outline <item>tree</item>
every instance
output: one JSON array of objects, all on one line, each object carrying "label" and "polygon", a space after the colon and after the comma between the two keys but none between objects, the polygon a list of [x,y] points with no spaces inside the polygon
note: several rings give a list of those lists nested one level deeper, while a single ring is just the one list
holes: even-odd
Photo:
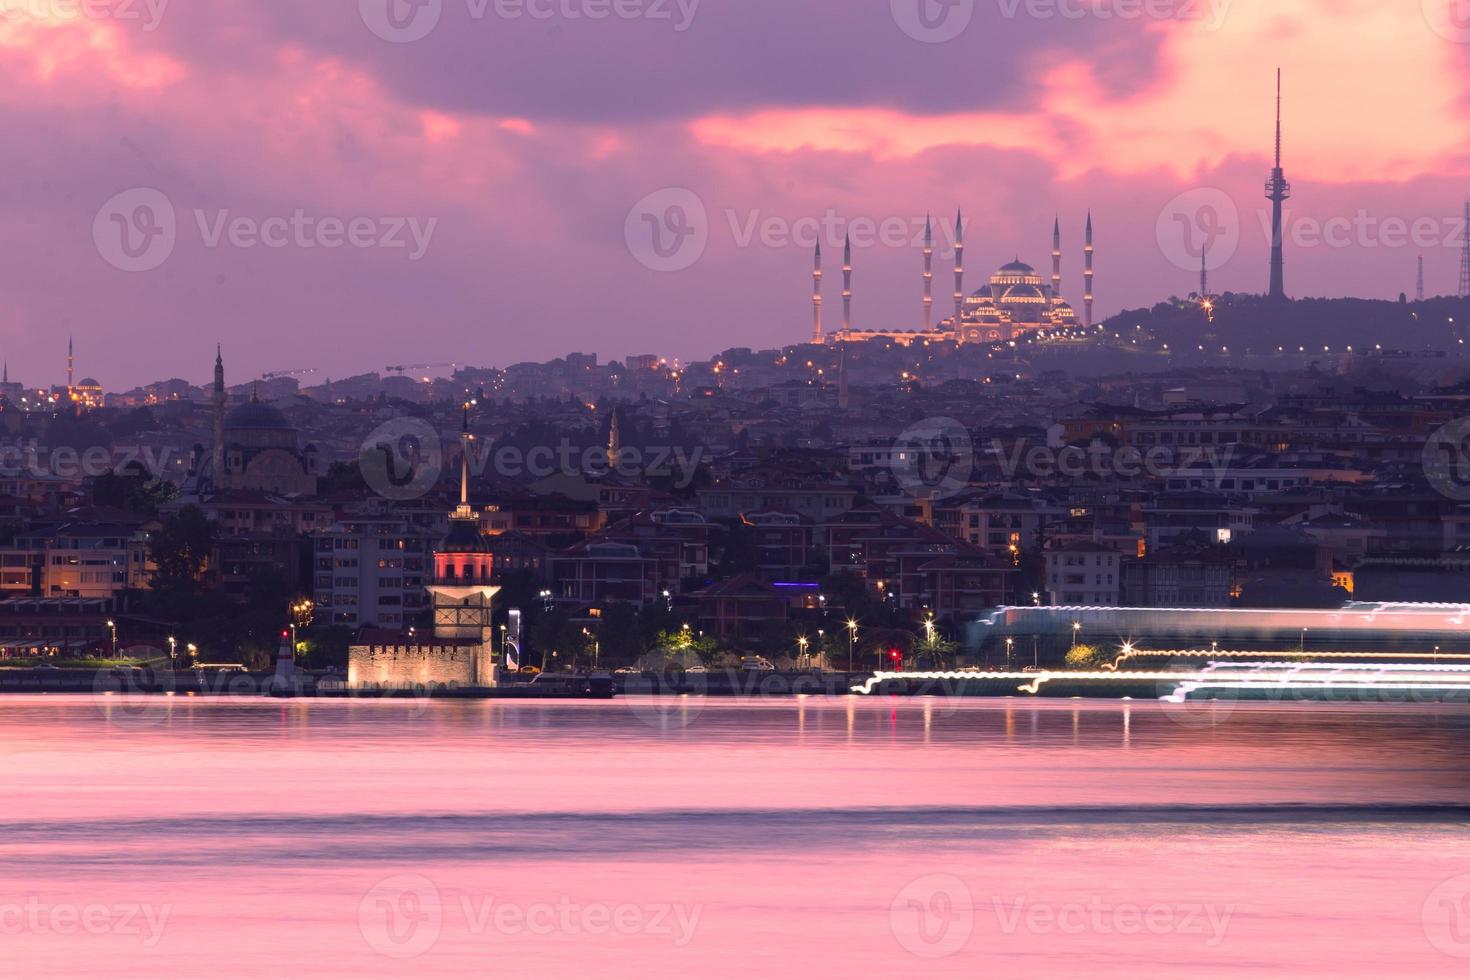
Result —
[{"label": "tree", "polygon": [[168,516],[150,541],[150,555],[157,567],[153,585],[157,589],[184,588],[191,590],[200,584],[218,537],[218,526],[207,518],[200,508],[191,504]]},{"label": "tree", "polygon": [[1108,660],[1102,648],[1087,644],[1073,645],[1066,655],[1065,661],[1067,666],[1077,669],[1089,669],[1098,668]]}]

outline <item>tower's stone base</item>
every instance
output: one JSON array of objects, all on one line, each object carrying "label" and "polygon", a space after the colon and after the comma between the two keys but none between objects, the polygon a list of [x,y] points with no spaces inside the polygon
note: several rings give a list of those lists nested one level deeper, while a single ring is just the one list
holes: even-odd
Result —
[{"label": "tower's stone base", "polygon": [[494,654],[489,644],[471,645],[354,646],[349,649],[348,688],[356,689],[418,690],[428,688],[493,688],[497,684]]}]

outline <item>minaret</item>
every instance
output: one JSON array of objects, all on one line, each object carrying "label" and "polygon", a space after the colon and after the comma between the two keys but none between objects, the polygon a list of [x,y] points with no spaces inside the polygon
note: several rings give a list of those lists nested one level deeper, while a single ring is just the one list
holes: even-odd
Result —
[{"label": "minaret", "polygon": [[222,358],[222,346],[217,344],[217,357],[214,373],[213,400],[213,437],[212,458],[213,470],[211,476],[216,488],[223,488],[225,484],[224,460],[224,423],[226,403],[225,376]]},{"label": "minaret", "polygon": [[1284,176],[1282,165],[1281,71],[1278,67],[1277,86],[1277,103],[1275,149],[1275,166],[1266,185],[1266,196],[1273,204],[1272,240],[1269,297],[1283,301],[1286,297],[1284,286],[1283,214],[1283,203],[1290,198],[1291,188]]},{"label": "minaret", "polygon": [[1089,209],[1086,222],[1084,255],[1085,259],[1084,272],[1085,287],[1084,296],[1084,305],[1085,311],[1084,326],[1090,328],[1093,324],[1094,288],[1094,243],[1092,217]]},{"label": "minaret", "polygon": [[849,382],[847,360],[847,345],[843,344],[841,353],[839,371],[838,408],[845,411],[849,408]]},{"label": "minaret", "polygon": [[964,296],[964,233],[962,213],[957,209],[955,236],[956,240],[955,249],[956,264],[955,269],[955,287],[954,300],[955,304],[954,327],[956,341],[960,340],[961,321]]},{"label": "minaret", "polygon": [[820,242],[818,242],[815,249],[813,273],[813,294],[814,322],[813,343],[819,345],[824,343],[824,337],[822,323],[822,267]]},{"label": "minaret", "polygon": [[852,256],[850,234],[846,238],[844,246],[843,287],[843,329],[845,333],[852,331],[851,307],[852,299]]},{"label": "minaret", "polygon": [[68,342],[67,367],[67,390],[69,400],[72,396],[74,385],[74,353],[73,338],[69,335]]},{"label": "minaret", "polygon": [[1199,295],[1201,300],[1209,299],[1207,256],[1207,245],[1202,248],[1201,262]]},{"label": "minaret", "polygon": [[1054,303],[1060,301],[1062,280],[1061,267],[1062,260],[1061,239],[1059,216],[1054,221],[1053,245],[1052,256],[1053,267],[1051,283],[1052,287],[1052,297]]},{"label": "minaret", "polygon": [[1416,302],[1422,303],[1425,298],[1424,263],[1424,259],[1422,255],[1418,256],[1417,268],[1416,293]]},{"label": "minaret", "polygon": [[621,457],[621,438],[618,412],[615,406],[611,413],[607,452],[610,466],[616,467]]},{"label": "minaret", "polygon": [[926,214],[926,222],[923,254],[924,258],[923,284],[924,288],[923,307],[923,327],[925,331],[931,330],[933,321],[933,254],[934,254],[931,217]]}]

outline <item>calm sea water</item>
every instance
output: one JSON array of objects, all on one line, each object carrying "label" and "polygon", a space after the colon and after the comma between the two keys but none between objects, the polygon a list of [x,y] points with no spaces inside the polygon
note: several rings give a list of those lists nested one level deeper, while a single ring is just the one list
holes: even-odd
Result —
[{"label": "calm sea water", "polygon": [[266,975],[544,977],[1081,976],[1466,976],[1470,964],[1470,712],[1440,708],[1171,707],[1164,704],[811,698],[752,702],[682,699],[553,704],[12,697],[1,699],[0,975],[129,977]]}]

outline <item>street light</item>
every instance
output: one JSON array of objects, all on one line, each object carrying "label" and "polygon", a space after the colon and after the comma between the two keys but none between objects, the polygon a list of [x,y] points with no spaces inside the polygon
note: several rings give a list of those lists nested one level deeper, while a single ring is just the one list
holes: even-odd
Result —
[{"label": "street light", "polygon": [[110,619],[105,623],[110,632],[111,642],[111,656],[115,659],[117,655],[117,630],[115,622]]},{"label": "street light", "polygon": [[850,619],[846,624],[849,632],[849,674],[853,671],[854,665],[855,643],[858,627],[858,623],[854,620]]},{"label": "street light", "polygon": [[170,646],[170,664],[171,668],[177,668],[177,663],[176,653],[177,651],[177,640],[175,636],[170,636],[166,639]]},{"label": "street light", "polygon": [[1033,605],[1039,607],[1040,603],[1041,596],[1039,592],[1032,592]]},{"label": "street light", "polygon": [[1009,670],[1013,665],[1013,650],[1015,641],[1013,637],[1007,637],[1005,643],[1007,652],[1006,665]]},{"label": "street light", "polygon": [[809,642],[808,638],[804,636],[798,636],[797,641],[799,652],[799,661],[803,666],[807,665],[807,650]]}]

